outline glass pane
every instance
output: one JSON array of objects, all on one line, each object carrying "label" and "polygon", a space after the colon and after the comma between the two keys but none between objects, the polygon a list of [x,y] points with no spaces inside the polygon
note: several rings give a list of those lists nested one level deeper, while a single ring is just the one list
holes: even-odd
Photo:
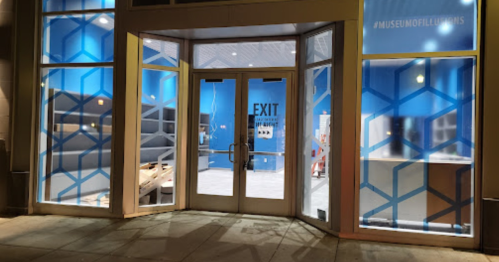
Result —
[{"label": "glass pane", "polygon": [[146,64],[157,65],[171,67],[179,67],[179,44],[174,42],[164,41],[144,38],[143,43],[143,63]]},{"label": "glass pane", "polygon": [[47,202],[104,207],[109,207],[111,152],[112,114],[113,94],[113,68],[54,68],[42,70],[40,122],[39,167],[38,202]]},{"label": "glass pane", "polygon": [[43,0],[43,12],[50,12],[69,11],[82,10],[103,9],[111,9],[115,8],[115,0]]},{"label": "glass pane", "polygon": [[42,60],[44,64],[61,63],[81,63],[112,62],[114,58],[114,14],[110,13],[105,13],[101,14],[64,15],[56,16],[48,16],[43,18],[43,33]]},{"label": "glass pane", "polygon": [[364,62],[363,71],[361,149],[360,222],[361,227],[378,227],[395,230],[410,230],[471,236],[473,232],[473,201],[475,106],[475,58],[427,58],[421,59],[374,60]]},{"label": "glass pane", "polygon": [[284,186],[285,182],[284,167],[285,160],[284,156],[285,150],[286,106],[286,79],[250,79],[249,84],[248,107],[248,136],[249,158],[246,174],[246,197],[256,198],[277,199],[284,199]]},{"label": "glass pane", "polygon": [[364,9],[364,39],[363,54],[370,54],[432,52],[476,50],[477,20],[477,0],[365,0]]},{"label": "glass pane", "polygon": [[322,61],[327,60],[332,58],[332,41],[333,31],[329,30],[313,36],[308,38],[306,42],[307,56],[307,64],[309,64]]},{"label": "glass pane", "polygon": [[[236,79],[226,79],[222,80],[201,80],[200,90],[199,135],[198,181],[197,193],[209,195],[233,196],[234,167],[229,158],[234,159],[234,153],[229,157],[229,148],[231,144],[235,143],[234,137],[235,127],[235,109]],[[233,146],[230,150],[234,150]]]},{"label": "glass pane", "polygon": [[177,105],[178,81],[178,73],[174,72],[142,69],[141,126],[140,155],[139,188],[139,205],[171,205],[175,203],[176,159]]},{"label": "glass pane", "polygon": [[304,215],[319,219],[324,221],[328,221],[329,213],[329,176],[331,127],[331,65],[328,65],[306,70],[305,77],[305,109],[303,133],[304,148],[303,155],[304,170],[303,213]]},{"label": "glass pane", "polygon": [[199,44],[194,45],[194,67],[200,69],[229,68],[287,67],[294,67],[296,62],[296,41],[291,40],[287,41],[250,42],[232,43]]}]

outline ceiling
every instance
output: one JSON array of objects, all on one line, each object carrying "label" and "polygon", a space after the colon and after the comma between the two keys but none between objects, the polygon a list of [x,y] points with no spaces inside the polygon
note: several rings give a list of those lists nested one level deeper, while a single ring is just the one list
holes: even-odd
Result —
[{"label": "ceiling", "polygon": [[186,39],[211,39],[234,38],[259,37],[299,35],[324,26],[331,22],[314,22],[312,23],[293,23],[285,24],[263,25],[252,26],[234,27],[208,28],[187,29],[177,30],[173,29],[165,30],[147,31],[147,33],[172,37]]}]

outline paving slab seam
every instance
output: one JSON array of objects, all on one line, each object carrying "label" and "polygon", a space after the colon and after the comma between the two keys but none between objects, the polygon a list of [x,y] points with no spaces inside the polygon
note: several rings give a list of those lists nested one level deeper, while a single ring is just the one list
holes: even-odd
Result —
[{"label": "paving slab seam", "polygon": [[268,261],[268,262],[272,261],[272,260],[279,249],[279,248],[281,245],[284,239],[284,238],[287,234],[293,223],[296,219],[295,220],[294,218],[288,226],[285,233],[284,234],[281,238],[281,239],[278,245],[272,255]]}]

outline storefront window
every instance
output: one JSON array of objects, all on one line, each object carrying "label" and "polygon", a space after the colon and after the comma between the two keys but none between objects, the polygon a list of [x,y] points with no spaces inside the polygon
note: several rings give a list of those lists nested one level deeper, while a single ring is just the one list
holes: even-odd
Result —
[{"label": "storefront window", "polygon": [[177,165],[177,145],[178,115],[179,60],[180,44],[176,42],[144,38],[142,52],[142,65],[140,97],[140,112],[141,117],[140,126],[140,165],[138,174],[139,206],[175,205],[175,200]]},{"label": "storefront window", "polygon": [[44,17],[43,30],[43,58],[42,60],[44,64],[64,63],[89,63],[112,62],[114,58],[114,14],[110,13],[104,13],[102,14],[61,15],[59,16],[48,16]]},{"label": "storefront window", "polygon": [[112,114],[113,94],[113,68],[54,68],[56,69],[42,69],[41,99],[39,181],[38,196],[39,201],[81,205],[100,206],[109,206],[111,151]]},{"label": "storefront window", "polygon": [[296,63],[296,41],[290,40],[285,41],[274,41],[252,42],[228,43],[198,44],[194,45],[194,68],[199,69],[241,68],[288,67],[294,67]]},{"label": "storefront window", "polygon": [[178,92],[178,73],[174,72],[144,69],[142,70],[141,125],[140,156],[139,187],[139,203],[141,206],[148,205],[157,205],[174,204],[176,173],[177,102]]},{"label": "storefront window", "polygon": [[316,218],[321,218],[327,220],[329,212],[329,166],[331,162],[330,156],[331,136],[331,65],[327,65],[316,68],[307,69],[305,76],[305,87],[306,109],[304,119],[304,170],[304,214]]},{"label": "storefront window", "polygon": [[[43,0],[43,26],[41,63],[39,156],[37,198],[38,202],[99,207],[109,207],[112,151],[113,94],[114,26],[114,14],[111,10],[107,13],[95,13],[94,9],[110,9],[114,8],[114,0],[81,0],[77,1],[63,0]],[[77,63],[92,63],[97,65],[89,66],[73,65]],[[46,12],[62,12],[56,15],[46,14]],[[78,14],[70,13],[78,10]]]},{"label": "storefront window", "polygon": [[475,93],[475,57],[451,58],[398,59],[384,60],[366,60],[363,64],[361,127],[360,206],[360,227],[418,231],[473,236],[474,168]]},{"label": "storefront window", "polygon": [[330,174],[331,156],[332,97],[332,82],[333,34],[333,30],[327,30],[311,36],[306,39],[306,57],[307,65],[304,74],[305,78],[304,95],[303,144],[302,160],[303,166],[303,200],[302,213],[307,216],[324,221],[329,221]]},{"label": "storefront window", "polygon": [[405,53],[426,52],[460,51],[476,50],[477,10],[477,0],[364,0],[364,39],[363,54],[372,54]]}]

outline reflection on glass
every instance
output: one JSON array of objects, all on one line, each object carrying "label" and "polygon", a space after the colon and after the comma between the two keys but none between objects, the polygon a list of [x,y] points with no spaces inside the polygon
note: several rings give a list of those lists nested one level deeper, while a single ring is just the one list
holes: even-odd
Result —
[{"label": "reflection on glass", "polygon": [[199,69],[234,68],[251,68],[274,67],[294,67],[296,63],[296,40],[287,40],[285,41],[242,42],[234,43],[221,43],[199,44],[194,45],[194,68]]},{"label": "reflection on glass", "polygon": [[143,41],[143,63],[146,64],[157,65],[171,67],[179,67],[179,43],[145,38]]},{"label": "reflection on glass", "polygon": [[[234,143],[235,121],[235,104],[236,80],[232,79],[225,79],[223,80],[201,80],[200,87],[200,101],[199,124],[198,174],[197,193],[208,195],[233,196],[234,167],[229,158],[229,146]],[[230,157],[234,160],[234,154],[232,153]],[[233,152],[234,146],[230,147]]]},{"label": "reflection on glass", "polygon": [[41,94],[38,185],[38,202],[46,202],[103,207],[109,207],[110,172],[111,158],[112,107],[113,101],[113,68],[55,68],[42,70]]},{"label": "reflection on glass", "polygon": [[141,128],[140,153],[139,188],[139,205],[171,205],[175,203],[176,159],[177,105],[178,79],[178,73],[174,72],[145,69],[142,70]]},{"label": "reflection on glass", "polygon": [[377,54],[458,51],[471,50],[476,50],[477,20],[477,0],[365,0],[364,3],[363,54]]},{"label": "reflection on glass", "polygon": [[285,182],[284,167],[285,160],[284,155],[285,151],[286,103],[286,79],[250,79],[249,84],[248,107],[248,140],[247,147],[249,151],[249,161],[246,167],[246,196],[253,198],[278,199],[284,199],[284,186]]},{"label": "reflection on glass", "polygon": [[332,49],[333,31],[329,29],[328,31],[322,32],[318,34],[311,37],[307,38],[306,43],[306,49],[307,51],[306,55],[307,59],[306,60],[307,64],[309,64],[327,60],[332,58]]},{"label": "reflection on glass", "polygon": [[320,220],[327,221],[329,212],[329,173],[331,133],[330,134],[331,120],[331,65],[326,65],[320,67],[308,69],[305,74],[305,98],[304,135],[303,139],[304,143],[303,161],[304,163],[304,187],[303,214]]},{"label": "reflection on glass", "polygon": [[114,14],[110,13],[100,13],[96,14],[77,14],[69,15],[49,16],[43,17],[43,34],[42,61],[44,64],[65,63],[89,63],[112,62],[114,58]]},{"label": "reflection on glass", "polygon": [[423,59],[373,60],[364,62],[363,73],[361,149],[360,224],[364,227],[381,227],[396,230],[403,229],[463,235],[472,235],[473,186],[474,132],[475,125],[474,114],[475,107],[474,82],[475,58],[428,58]]}]

